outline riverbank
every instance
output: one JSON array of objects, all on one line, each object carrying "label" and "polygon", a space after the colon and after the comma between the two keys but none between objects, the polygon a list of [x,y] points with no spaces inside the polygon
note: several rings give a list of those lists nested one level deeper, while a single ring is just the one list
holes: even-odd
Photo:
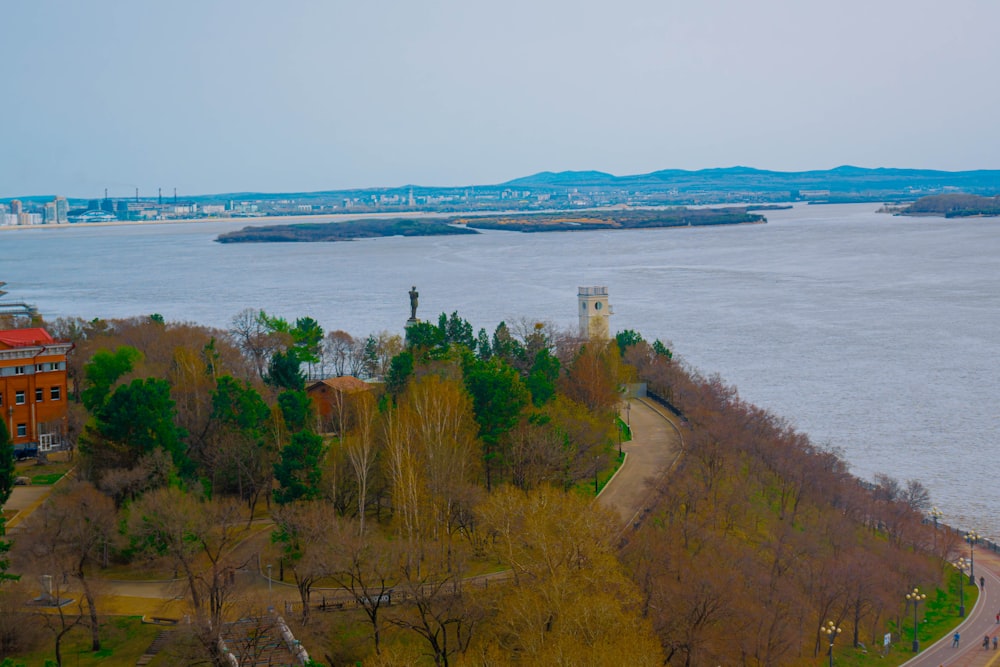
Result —
[{"label": "riverbank", "polygon": [[[35,229],[53,229],[103,227],[146,226],[197,223],[248,223],[254,221],[265,223],[322,223],[374,218],[386,218],[399,217],[399,213],[354,213],[311,215],[298,215],[243,217],[216,217],[140,220],[73,223],[57,223],[34,225],[0,225],[0,231]],[[451,217],[452,213],[414,212],[405,215],[416,217]]]}]

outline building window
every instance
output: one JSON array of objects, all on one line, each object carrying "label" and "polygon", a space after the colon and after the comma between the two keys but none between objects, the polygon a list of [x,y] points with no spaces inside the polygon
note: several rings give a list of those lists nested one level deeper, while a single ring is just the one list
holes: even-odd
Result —
[{"label": "building window", "polygon": [[43,395],[43,389],[41,388],[36,388],[35,393],[35,398],[36,402],[40,402],[44,400]]},{"label": "building window", "polygon": [[19,405],[23,405],[25,402],[25,390],[17,390],[15,394],[15,404]]},{"label": "building window", "polygon": [[3,395],[4,394],[0,393],[0,407],[2,407],[3,403]]},{"label": "building window", "polygon": [[17,437],[25,437],[27,434],[27,429],[26,424],[22,423],[21,424],[17,424],[16,429]]},{"label": "building window", "polygon": [[21,375],[25,374],[25,367],[23,366],[16,366],[14,370],[14,374],[17,375]]},{"label": "building window", "polygon": [[58,385],[54,387],[51,387],[50,392],[50,398],[52,401],[56,401],[60,400],[61,396],[61,389]]}]

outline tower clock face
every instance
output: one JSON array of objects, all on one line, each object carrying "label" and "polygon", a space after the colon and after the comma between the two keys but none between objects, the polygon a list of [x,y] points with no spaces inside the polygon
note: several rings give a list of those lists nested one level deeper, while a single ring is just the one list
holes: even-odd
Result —
[{"label": "tower clock face", "polygon": [[585,310],[587,309],[587,305],[586,303],[582,303],[581,305],[583,310]]},{"label": "tower clock face", "polygon": [[602,308],[602,304],[601,302],[597,302],[596,304],[595,302],[595,308],[596,310],[600,310]]}]

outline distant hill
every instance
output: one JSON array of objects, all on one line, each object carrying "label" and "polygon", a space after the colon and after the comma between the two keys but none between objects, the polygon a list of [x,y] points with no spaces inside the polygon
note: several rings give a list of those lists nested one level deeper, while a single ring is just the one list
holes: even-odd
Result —
[{"label": "distant hill", "polygon": [[670,188],[691,192],[696,191],[713,192],[721,190],[752,191],[757,192],[826,190],[835,193],[894,192],[902,193],[914,191],[952,189],[970,192],[1000,192],[1000,170],[984,170],[953,172],[934,170],[879,168],[872,169],[846,165],[832,169],[795,172],[784,172],[764,170],[741,166],[698,170],[694,171],[669,169],[638,175],[616,176],[596,171],[544,172],[506,182],[500,185],[511,187],[550,187],[555,186],[585,188]]},{"label": "distant hill", "polygon": [[[184,195],[184,200],[202,205],[235,202],[258,202],[263,215],[297,215],[305,205],[311,214],[352,211],[357,213],[422,211],[449,212],[512,210],[537,210],[625,205],[641,206],[732,205],[804,201],[815,203],[854,202],[910,202],[922,196],[953,193],[993,196],[1000,194],[1000,170],[950,171],[918,169],[868,168],[846,165],[831,169],[790,172],[765,170],[744,166],[696,170],[664,169],[648,173],[620,176],[596,170],[541,172],[500,183],[445,186],[404,185],[302,192],[240,192]],[[38,206],[52,197],[21,197],[22,201]],[[158,199],[145,196],[143,201],[150,204]],[[77,204],[86,200],[73,198]]]},{"label": "distant hill", "polygon": [[543,184],[553,186],[574,187],[588,185],[595,185],[600,186],[615,181],[618,177],[608,173],[597,171],[566,171],[558,172],[544,171],[525,177],[506,182],[500,185],[518,187]]},{"label": "distant hill", "polygon": [[898,211],[902,215],[920,216],[924,215],[935,216],[942,216],[950,218],[959,217],[972,217],[976,216],[991,217],[1000,216],[1000,197],[987,197],[965,194],[944,194],[924,197],[919,199],[909,206]]}]

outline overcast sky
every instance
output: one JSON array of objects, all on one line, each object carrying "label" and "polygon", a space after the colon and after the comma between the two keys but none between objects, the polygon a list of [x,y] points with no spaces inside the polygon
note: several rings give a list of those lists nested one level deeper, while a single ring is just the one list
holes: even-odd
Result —
[{"label": "overcast sky", "polygon": [[112,195],[164,192],[299,191],[375,186],[492,184],[543,170],[600,170],[622,175],[671,168],[693,169],[739,165],[778,170],[821,169],[844,165],[953,169],[1000,168],[999,2],[992,0],[540,0],[315,0],[118,0],[31,0],[0,5],[0,196],[44,194],[99,196],[107,186]]}]

